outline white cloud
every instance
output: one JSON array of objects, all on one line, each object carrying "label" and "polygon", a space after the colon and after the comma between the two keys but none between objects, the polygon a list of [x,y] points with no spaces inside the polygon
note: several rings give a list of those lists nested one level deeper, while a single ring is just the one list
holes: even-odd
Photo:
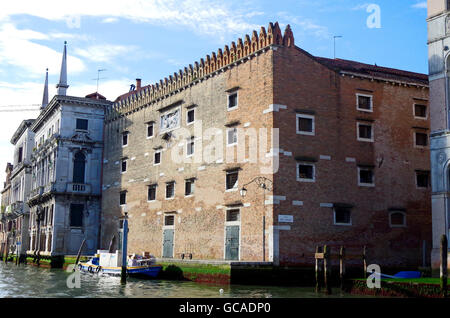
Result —
[{"label": "white cloud", "polygon": [[82,0],[66,2],[58,5],[53,0],[27,1],[22,1],[21,5],[8,1],[0,1],[0,20],[19,14],[29,15],[53,21],[65,21],[72,25],[74,21],[79,21],[82,27],[82,16],[103,18],[103,22],[115,22],[118,18],[131,20],[135,22],[150,23],[164,25],[176,25],[187,27],[196,32],[213,35],[228,33],[238,33],[245,32],[258,27],[249,23],[246,14],[240,14],[235,10],[231,9],[228,3],[217,0],[187,0],[183,1],[171,0],[156,0],[152,1],[132,0],[127,1],[117,0]]},{"label": "white cloud", "polygon": [[[58,74],[60,70],[61,58],[63,46],[61,44],[61,51],[58,52],[44,45],[39,44],[33,41],[42,40],[49,40],[50,36],[42,33],[27,29],[18,29],[11,23],[5,23],[0,25],[0,67],[7,65],[11,65],[25,69],[27,77],[34,77],[41,76],[45,73],[45,69],[49,68],[49,74]],[[79,73],[85,69],[84,63],[79,59],[68,54],[68,71],[71,73]]]},{"label": "white cloud", "polygon": [[[105,81],[99,81],[99,93],[107,98],[108,100],[113,101],[121,94],[128,92],[130,85],[136,81],[131,79],[125,78],[120,79]],[[75,83],[69,88],[68,95],[84,97],[85,96],[96,91],[96,83],[91,84],[79,83]]]},{"label": "white cloud", "polygon": [[[297,16],[293,16],[286,12],[279,12],[278,15],[282,20],[287,22],[286,24],[296,25],[300,27],[304,31],[317,37],[323,38],[327,38],[332,37],[326,26],[319,25],[310,19],[305,19]],[[285,23],[280,23],[280,27],[284,29]]]},{"label": "white cloud", "polygon": [[53,33],[49,33],[48,35],[50,39],[62,39],[66,40],[73,39],[83,41],[87,41],[91,40],[92,42],[93,38],[91,36],[85,35],[75,34],[60,32],[51,32]]},{"label": "white cloud", "polygon": [[412,8],[423,9],[427,9],[427,3],[426,1],[422,1],[417,3],[413,5],[412,4]]},{"label": "white cloud", "polygon": [[[2,82],[0,82],[0,96],[2,96],[0,111],[0,136],[2,136],[0,143],[0,182],[3,186],[3,182],[5,179],[5,174],[4,172],[7,162],[12,162],[13,159],[14,147],[10,142],[12,136],[22,121],[25,119],[37,118],[39,106],[33,106],[41,101],[42,101],[43,83],[31,82],[22,83],[21,85]],[[36,111],[20,111],[29,108],[36,109]],[[49,88],[52,92],[56,90],[51,87]],[[3,107],[11,105],[13,107]]]},{"label": "white cloud", "polygon": [[369,3],[365,3],[363,4],[359,4],[352,8],[350,9],[354,11],[361,10],[366,10],[367,8],[370,4]]},{"label": "white cloud", "polygon": [[87,49],[75,48],[74,54],[81,56],[95,62],[110,62],[114,57],[128,53],[136,49],[136,47],[134,46],[112,45],[110,44],[99,44],[95,45],[85,48]]},{"label": "white cloud", "polygon": [[111,18],[106,18],[102,20],[102,23],[114,23],[119,21],[119,19],[117,18],[109,17]]}]

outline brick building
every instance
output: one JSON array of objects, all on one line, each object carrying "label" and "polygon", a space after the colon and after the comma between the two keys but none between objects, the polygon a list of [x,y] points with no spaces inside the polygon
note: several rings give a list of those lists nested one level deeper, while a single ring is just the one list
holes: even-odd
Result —
[{"label": "brick building", "polygon": [[426,75],[348,61],[315,57],[296,46],[289,25],[283,35],[276,22],[218,51],[153,85],[141,86],[141,80],[137,80],[136,89],[119,97],[105,113],[105,140],[103,162],[102,227],[101,248],[107,248],[112,237],[118,233],[123,212],[129,215],[129,253],[148,251],[157,257],[178,258],[183,254],[192,254],[193,259],[269,262],[283,265],[312,263],[316,245],[346,246],[355,253],[361,253],[362,245],[367,245],[369,260],[384,266],[421,266],[430,251],[431,230],[428,135],[429,131],[428,100],[428,80]]}]

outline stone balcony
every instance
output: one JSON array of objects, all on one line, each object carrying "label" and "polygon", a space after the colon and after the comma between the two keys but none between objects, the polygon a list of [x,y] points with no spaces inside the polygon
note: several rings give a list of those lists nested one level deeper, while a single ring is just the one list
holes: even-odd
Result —
[{"label": "stone balcony", "polygon": [[86,184],[67,182],[52,182],[44,186],[40,186],[32,190],[31,191],[28,199],[32,201],[38,199],[42,196],[49,195],[53,193],[60,194],[65,194],[65,193],[69,194],[92,195],[92,188],[91,184]]},{"label": "stone balcony", "polygon": [[24,213],[24,202],[22,201],[17,201],[11,204],[11,209],[13,214],[19,215]]},{"label": "stone balcony", "polygon": [[31,190],[29,196],[29,200],[32,200],[40,196],[44,193],[44,187],[42,186],[40,186]]},{"label": "stone balcony", "polygon": [[11,178],[12,178],[20,171],[25,167],[30,167],[32,163],[27,160],[23,160],[22,162],[16,164],[13,169],[11,174]]},{"label": "stone balcony", "polygon": [[66,193],[78,194],[82,194],[87,195],[91,194],[92,190],[92,188],[90,184],[71,183],[67,183]]}]

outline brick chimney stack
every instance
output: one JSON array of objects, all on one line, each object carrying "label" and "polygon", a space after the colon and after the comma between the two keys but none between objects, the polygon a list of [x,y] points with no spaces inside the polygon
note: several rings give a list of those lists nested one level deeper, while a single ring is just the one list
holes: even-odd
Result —
[{"label": "brick chimney stack", "polygon": [[138,92],[141,88],[141,79],[137,78],[136,81],[136,89]]}]

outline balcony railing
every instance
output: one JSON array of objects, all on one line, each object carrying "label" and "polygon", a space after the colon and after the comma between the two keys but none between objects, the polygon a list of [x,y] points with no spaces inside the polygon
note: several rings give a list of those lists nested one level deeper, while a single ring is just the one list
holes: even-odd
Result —
[{"label": "balcony railing", "polygon": [[32,200],[37,198],[40,196],[51,193],[60,193],[81,194],[90,195],[92,191],[92,188],[90,184],[73,183],[59,182],[53,182],[44,186],[40,186],[30,191],[29,200]]},{"label": "balcony railing", "polygon": [[67,192],[71,193],[86,194],[90,194],[91,192],[91,186],[90,184],[72,183],[67,183],[66,193]]},{"label": "balcony railing", "polygon": [[11,204],[11,209],[13,213],[18,214],[22,214],[24,211],[24,203],[21,201],[17,201]]},{"label": "balcony railing", "polygon": [[44,192],[44,187],[42,186],[38,186],[40,187],[35,188],[30,191],[29,199],[32,199],[42,195]]}]

